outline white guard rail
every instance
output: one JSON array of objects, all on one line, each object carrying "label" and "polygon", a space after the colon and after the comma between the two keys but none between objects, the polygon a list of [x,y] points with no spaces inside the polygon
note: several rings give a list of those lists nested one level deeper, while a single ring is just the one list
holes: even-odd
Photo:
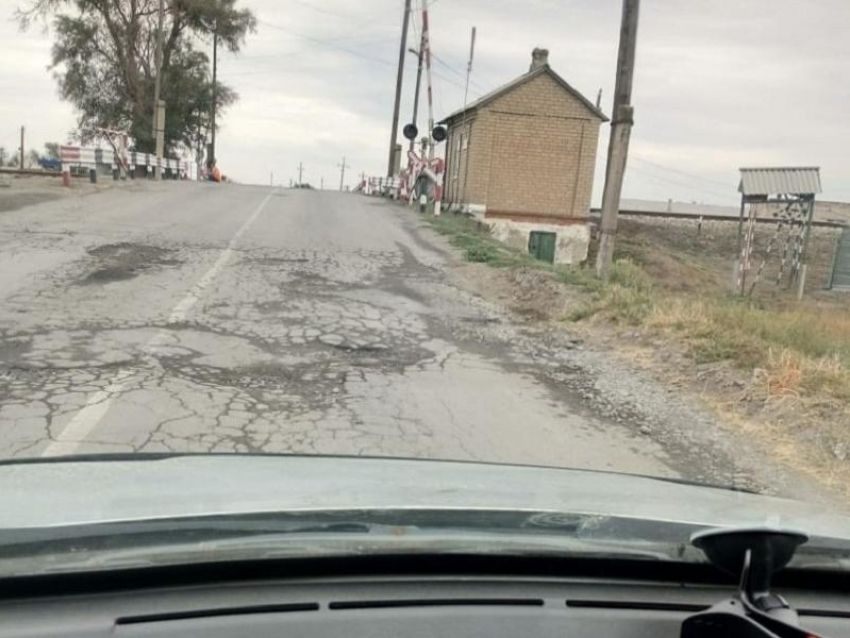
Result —
[{"label": "white guard rail", "polygon": [[[60,146],[60,158],[62,162],[62,174],[67,186],[70,182],[70,169],[75,166],[96,169],[100,166],[108,166],[113,171],[123,169],[129,171],[130,175],[134,177],[137,167],[146,167],[146,174],[152,173],[157,163],[157,155],[127,151],[123,158],[111,149],[78,147],[74,146]],[[165,157],[162,161],[162,168],[176,177],[188,176],[189,168],[189,163],[178,159]]]}]

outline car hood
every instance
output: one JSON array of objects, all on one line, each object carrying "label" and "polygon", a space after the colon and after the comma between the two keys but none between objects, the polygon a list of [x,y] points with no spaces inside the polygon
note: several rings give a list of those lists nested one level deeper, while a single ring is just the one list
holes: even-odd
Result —
[{"label": "car hood", "polygon": [[815,536],[850,539],[850,518],[826,506],[647,477],[600,472],[458,462],[311,456],[180,455],[106,459],[74,459],[0,464],[0,530],[96,524],[113,522],[266,513],[354,510],[495,510],[584,514],[706,526],[764,526],[796,528]]}]

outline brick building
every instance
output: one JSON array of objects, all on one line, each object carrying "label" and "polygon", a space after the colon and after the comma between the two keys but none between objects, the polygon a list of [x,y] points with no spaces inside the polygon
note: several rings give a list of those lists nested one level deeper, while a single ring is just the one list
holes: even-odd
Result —
[{"label": "brick building", "polygon": [[448,129],[444,201],[453,207],[473,213],[491,226],[495,236],[512,246],[537,253],[539,257],[561,263],[578,263],[586,259],[590,235],[588,224],[600,125],[607,120],[604,114],[549,67],[547,50],[534,49],[530,71],[444,119]]}]

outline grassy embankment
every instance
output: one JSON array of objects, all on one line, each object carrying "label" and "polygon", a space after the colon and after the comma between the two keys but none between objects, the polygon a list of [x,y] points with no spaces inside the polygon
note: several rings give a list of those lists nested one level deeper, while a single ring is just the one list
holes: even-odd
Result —
[{"label": "grassy embankment", "polygon": [[[683,290],[661,276],[650,276],[644,266],[664,248],[621,236],[610,283],[606,286],[601,285],[588,267],[553,266],[506,247],[489,236],[485,228],[469,218],[448,214],[438,218],[428,217],[432,227],[462,251],[468,261],[484,263],[497,268],[527,268],[550,271],[557,280],[582,292],[582,303],[565,320],[576,322],[604,321],[638,327],[682,341],[696,363],[730,361],[743,370],[750,371],[768,397],[791,395],[844,402],[850,401],[850,313],[846,305],[825,303],[811,298],[798,303],[788,295],[769,295],[753,299],[740,299],[717,284],[718,277],[706,278],[705,284]],[[686,257],[692,279],[700,266],[692,253]],[[665,256],[672,263],[685,260],[680,254]]]}]

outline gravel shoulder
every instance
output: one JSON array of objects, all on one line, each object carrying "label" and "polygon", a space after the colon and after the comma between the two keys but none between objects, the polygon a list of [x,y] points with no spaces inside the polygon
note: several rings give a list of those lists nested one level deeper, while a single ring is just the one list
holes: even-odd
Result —
[{"label": "gravel shoulder", "polygon": [[102,176],[97,184],[92,184],[87,180],[79,178],[74,178],[70,187],[63,187],[61,177],[52,175],[37,176],[25,175],[14,175],[5,173],[0,175],[0,214],[19,210],[24,208],[54,201],[71,199],[103,192],[119,188],[141,190],[146,189],[146,183],[141,180],[137,182],[114,182],[111,178]]}]

